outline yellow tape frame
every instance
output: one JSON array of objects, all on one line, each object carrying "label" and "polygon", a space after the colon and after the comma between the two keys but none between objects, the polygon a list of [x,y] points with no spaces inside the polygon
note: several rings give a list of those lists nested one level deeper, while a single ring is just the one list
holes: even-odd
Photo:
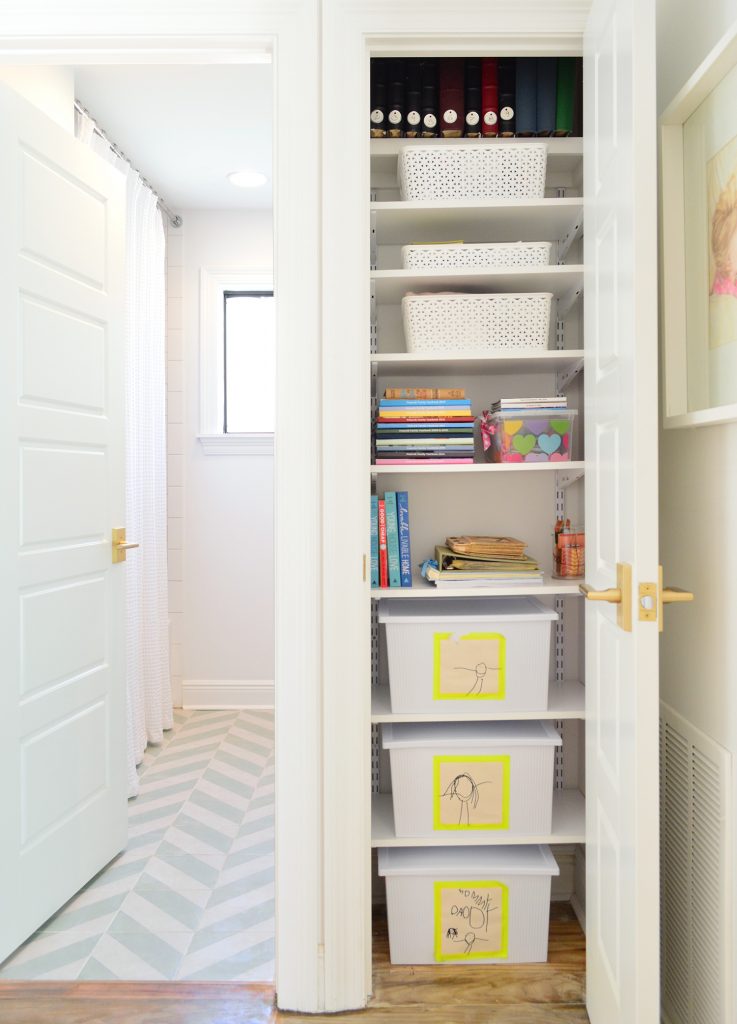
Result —
[{"label": "yellow tape frame", "polygon": [[[510,791],[510,774],[511,755],[433,755],[433,827],[435,831],[502,830],[509,829]],[[467,764],[472,763],[502,762],[503,766],[502,791],[502,818],[499,823],[460,824],[451,824],[440,822],[440,802],[442,798],[440,770],[442,764],[453,763]]]},{"label": "yellow tape frame", "polygon": [[466,700],[470,701],[487,700],[504,700],[506,696],[506,637],[500,633],[472,632],[459,637],[458,640],[491,640],[495,639],[499,641],[499,663],[498,672],[499,678],[498,691],[493,694],[478,694],[441,692],[441,653],[440,646],[442,641],[450,639],[455,635],[451,632],[433,634],[433,700]]},{"label": "yellow tape frame", "polygon": [[[436,962],[450,962],[467,961],[473,959],[508,959],[509,907],[509,890],[506,884],[495,880],[486,879],[477,881],[434,881],[434,956]],[[483,889],[498,889],[501,894],[502,903],[501,914],[501,945],[498,950],[491,951],[485,950],[447,954],[442,953],[443,927],[441,901],[443,891],[449,888],[466,889],[470,888]]]}]

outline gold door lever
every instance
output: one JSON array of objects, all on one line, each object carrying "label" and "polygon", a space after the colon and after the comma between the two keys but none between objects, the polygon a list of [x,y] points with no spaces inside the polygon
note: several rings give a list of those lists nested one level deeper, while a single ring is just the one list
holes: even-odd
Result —
[{"label": "gold door lever", "polygon": [[626,563],[617,563],[617,587],[597,591],[587,584],[579,584],[579,590],[587,600],[617,604],[617,623],[624,630],[629,632],[632,628],[632,607],[631,566]]},{"label": "gold door lever", "polygon": [[140,547],[137,542],[130,542],[126,541],[126,527],[112,528],[112,560],[113,564],[117,564],[126,561],[126,554],[128,550]]}]

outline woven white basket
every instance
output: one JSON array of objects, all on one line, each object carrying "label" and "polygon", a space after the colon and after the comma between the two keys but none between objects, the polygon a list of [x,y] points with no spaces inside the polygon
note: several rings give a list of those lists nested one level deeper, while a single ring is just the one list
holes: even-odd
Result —
[{"label": "woven white basket", "polygon": [[494,351],[515,351],[548,348],[552,293],[465,294],[443,293],[431,295],[407,295],[402,300],[402,311],[407,352],[424,351],[473,354]]},{"label": "woven white basket", "polygon": [[407,245],[402,247],[402,260],[404,269],[438,269],[472,267],[496,268],[507,267],[521,267],[549,265],[552,243],[546,242],[519,242],[509,243],[447,244]]},{"label": "woven white basket", "polygon": [[424,146],[407,146],[400,151],[398,163],[398,177],[401,199],[408,200],[520,198],[542,198],[544,194],[547,151],[545,143],[524,144],[496,142],[484,145],[436,147]]}]

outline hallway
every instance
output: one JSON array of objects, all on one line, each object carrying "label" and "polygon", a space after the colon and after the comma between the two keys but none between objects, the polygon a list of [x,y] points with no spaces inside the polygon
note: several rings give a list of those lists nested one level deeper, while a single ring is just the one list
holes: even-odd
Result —
[{"label": "hallway", "polygon": [[161,746],[149,746],[140,768],[141,794],[129,803],[129,840],[127,849],[53,917],[0,968],[0,980],[260,981],[274,981],[274,750],[273,711],[175,711],[175,725]]}]

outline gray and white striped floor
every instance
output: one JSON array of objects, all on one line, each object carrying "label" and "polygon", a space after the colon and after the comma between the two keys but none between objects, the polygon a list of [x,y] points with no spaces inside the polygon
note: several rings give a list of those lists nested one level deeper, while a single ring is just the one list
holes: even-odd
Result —
[{"label": "gray and white striped floor", "polygon": [[0,980],[143,980],[274,981],[274,751],[272,711],[177,711],[174,726],[161,746],[149,747],[141,767],[141,795],[129,803],[129,841],[127,849],[0,967]]}]

